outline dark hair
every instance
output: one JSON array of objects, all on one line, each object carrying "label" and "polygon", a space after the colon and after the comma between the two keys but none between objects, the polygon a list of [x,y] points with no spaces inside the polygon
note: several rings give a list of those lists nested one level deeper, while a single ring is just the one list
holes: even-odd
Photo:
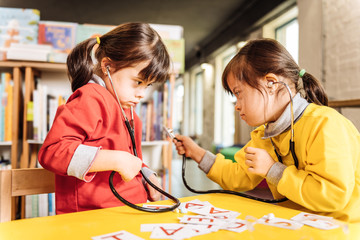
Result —
[{"label": "dark hair", "polygon": [[148,66],[141,70],[139,74],[145,81],[155,80],[157,82],[164,82],[169,76],[170,58],[165,46],[157,32],[151,28],[149,24],[143,23],[126,23],[119,26],[107,33],[99,37],[100,43],[95,52],[95,57],[99,63],[94,66],[92,59],[92,50],[97,42],[97,38],[90,38],[80,43],[72,50],[67,59],[68,74],[71,85],[73,91],[86,84],[91,78],[94,73],[101,73],[101,61],[104,57],[108,57],[117,70],[145,61],[149,61]]},{"label": "dark hair", "polygon": [[[300,68],[289,53],[280,43],[275,40],[269,39],[250,40],[232,59],[228,64],[225,69],[222,76],[222,82],[224,89],[231,94],[231,90],[228,85],[227,79],[230,73],[239,81],[244,81],[251,86],[259,90],[260,86],[257,80],[269,73],[275,74],[291,80],[298,89],[298,84]],[[303,87],[305,91],[305,98],[308,102],[315,103],[319,105],[328,105],[328,98],[323,88],[318,80],[310,74],[306,72],[302,77],[303,83]]]}]

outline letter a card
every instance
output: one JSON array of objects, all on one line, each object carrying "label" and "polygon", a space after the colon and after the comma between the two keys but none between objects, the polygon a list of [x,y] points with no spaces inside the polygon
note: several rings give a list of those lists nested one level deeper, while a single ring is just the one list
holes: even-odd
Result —
[{"label": "letter a card", "polygon": [[183,224],[163,224],[162,226],[158,226],[154,228],[151,234],[150,238],[161,239],[183,239],[191,237],[193,235],[189,234],[192,232]]},{"label": "letter a card", "polygon": [[92,237],[92,240],[144,240],[144,239],[128,232],[124,230],[123,230],[121,231],[120,231],[108,234]]}]

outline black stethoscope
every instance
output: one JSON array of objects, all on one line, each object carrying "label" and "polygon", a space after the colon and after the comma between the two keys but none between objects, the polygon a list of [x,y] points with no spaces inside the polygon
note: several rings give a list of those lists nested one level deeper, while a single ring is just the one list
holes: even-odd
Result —
[{"label": "black stethoscope", "polygon": [[[166,192],[154,184],[147,178],[143,172],[141,168],[140,172],[145,181],[149,184],[155,189],[162,194],[170,199],[175,202],[175,204],[167,208],[160,208],[158,209],[142,207],[129,202],[120,195],[115,188],[113,184],[113,179],[114,175],[118,172],[112,171],[109,177],[109,185],[111,190],[116,197],[122,202],[126,205],[130,207],[141,211],[150,212],[166,212],[171,211],[179,207],[180,205],[180,201],[175,197]],[[125,124],[130,135],[131,140],[133,148],[134,156],[138,157],[136,148],[136,144],[134,134],[133,110],[132,106],[131,108],[131,114],[132,118],[131,120],[131,124],[126,116],[124,111],[122,107],[118,96],[115,90],[114,86],[108,67],[106,67],[107,74],[109,78],[114,92],[117,100],[122,112],[124,118]]]},{"label": "black stethoscope", "polygon": [[[217,190],[205,190],[203,191],[194,189],[189,186],[185,178],[186,161],[186,157],[184,153],[182,161],[182,179],[185,186],[189,191],[198,194],[218,193],[230,194],[239,196],[259,201],[269,203],[276,203],[283,202],[287,200],[286,198],[280,199],[266,199],[253,196],[240,192],[233,191],[229,190],[225,190],[221,189]],[[170,138],[174,139],[177,141],[179,141],[172,132],[172,130],[165,127],[164,127]]]},{"label": "black stethoscope", "polygon": [[[280,199],[266,199],[252,196],[244,193],[228,190],[208,190],[204,191],[196,190],[190,187],[187,183],[185,177],[186,161],[186,157],[187,156],[183,155],[182,168],[182,179],[185,186],[188,190],[194,193],[200,194],[213,193],[220,193],[231,194],[251,199],[263,202],[270,203],[278,203],[283,202],[289,200],[285,197]],[[295,165],[298,169],[298,159],[295,152],[294,133],[294,119],[293,100],[290,88],[286,83],[282,82],[269,82],[267,87],[271,87],[275,84],[279,83],[285,86],[289,94],[290,98],[290,105],[291,111],[290,109],[291,119],[291,136],[289,148],[291,153],[294,160]],[[281,155],[277,151],[273,142],[270,137],[270,140],[274,148],[275,153],[280,163],[282,163],[282,159]],[[180,141],[176,138],[171,129],[164,128],[168,134],[170,138]]]}]

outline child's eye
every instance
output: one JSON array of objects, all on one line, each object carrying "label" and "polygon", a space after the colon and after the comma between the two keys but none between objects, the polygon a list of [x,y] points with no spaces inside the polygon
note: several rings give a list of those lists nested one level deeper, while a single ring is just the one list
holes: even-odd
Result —
[{"label": "child's eye", "polygon": [[234,94],[237,98],[238,97],[240,93],[239,91],[235,91]]},{"label": "child's eye", "polygon": [[151,86],[152,86],[151,82],[150,84],[147,84],[146,88],[147,86],[147,88]]}]

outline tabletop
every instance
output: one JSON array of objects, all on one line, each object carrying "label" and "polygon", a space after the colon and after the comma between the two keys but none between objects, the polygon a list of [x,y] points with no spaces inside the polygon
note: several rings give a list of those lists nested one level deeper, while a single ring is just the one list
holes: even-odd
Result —
[{"label": "tabletop", "polygon": [[[38,218],[17,220],[9,222],[0,223],[0,240],[35,239],[90,239],[93,237],[112,233],[124,230],[144,239],[150,239],[151,232],[140,232],[141,224],[170,223],[179,223],[178,217],[184,216],[184,213],[171,212],[159,213],[151,213],[135,210],[127,206],[117,207],[73,213]],[[215,232],[193,237],[190,239],[227,239],[256,239],[274,239],[278,240],[283,239],[299,239],[303,240],[308,239],[352,239],[350,240],[360,239],[360,223],[354,223],[348,224],[341,222],[341,227],[329,230],[323,230],[304,225],[299,229],[295,230],[285,229],[256,223],[251,231],[247,230],[239,233],[224,230],[220,230]],[[181,203],[196,199],[210,202],[214,207],[240,212],[239,219],[245,219],[247,215],[256,218],[260,218],[272,212],[276,217],[288,219],[300,213],[300,211],[279,206],[272,204],[260,202],[233,195],[223,194],[206,194],[189,197],[180,198]],[[171,201],[166,200],[148,204],[171,204]]]}]

